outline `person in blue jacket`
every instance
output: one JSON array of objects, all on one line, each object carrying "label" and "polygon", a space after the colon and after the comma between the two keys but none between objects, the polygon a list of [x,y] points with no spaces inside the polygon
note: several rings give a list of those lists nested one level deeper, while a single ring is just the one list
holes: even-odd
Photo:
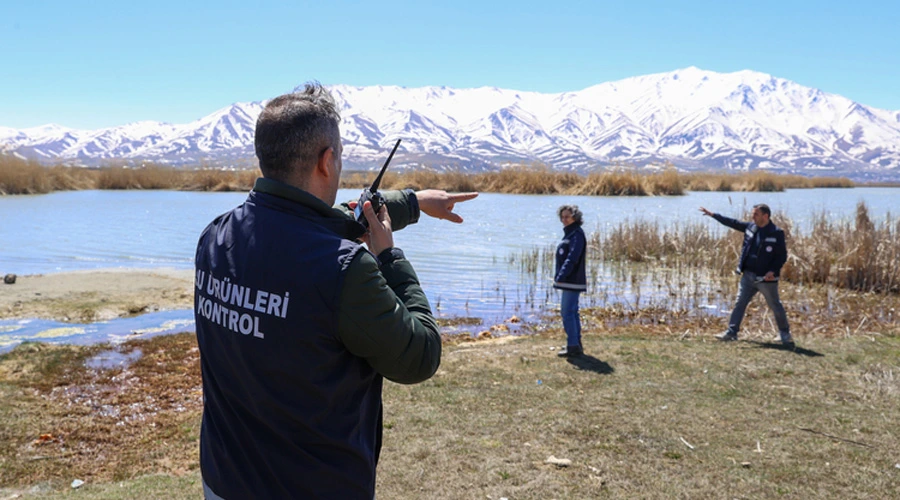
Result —
[{"label": "person in blue jacket", "polygon": [[554,288],[561,290],[561,315],[567,338],[567,346],[558,352],[558,356],[564,357],[571,356],[579,356],[583,354],[583,348],[581,338],[581,325],[579,309],[579,295],[586,290],[586,240],[584,232],[581,227],[583,223],[583,214],[576,205],[562,205],[557,211],[558,215],[563,226],[564,235],[556,250],[556,262],[554,282]]},{"label": "person in blue jacket", "polygon": [[196,250],[195,307],[196,334],[199,347],[204,404],[200,440],[200,466],[206,499],[271,498],[311,498],[374,499],[376,465],[381,447],[383,378],[406,385],[423,381],[435,374],[441,359],[441,338],[427,299],[410,262],[393,243],[392,232],[417,221],[421,211],[434,217],[463,222],[452,210],[455,203],[476,197],[478,193],[450,194],[439,190],[385,192],[386,206],[376,214],[367,200],[363,207],[368,230],[351,215],[353,202],[333,208],[342,168],[339,109],[329,91],[315,82],[294,93],[280,96],[267,102],[256,123],[255,148],[262,173],[243,204],[213,220],[201,234]]},{"label": "person in blue jacket", "polygon": [[739,291],[734,308],[730,316],[728,329],[716,338],[725,341],[733,341],[737,339],[746,308],[756,292],[762,293],[769,307],[773,312],[779,332],[779,339],[784,346],[794,348],[795,344],[792,338],[785,310],[779,298],[778,285],[781,269],[787,259],[787,254],[784,231],[771,222],[771,210],[766,204],[758,204],[753,207],[751,222],[745,222],[723,216],[700,207],[702,213],[713,218],[724,225],[744,233],[742,249],[735,272],[742,275],[739,286]]}]

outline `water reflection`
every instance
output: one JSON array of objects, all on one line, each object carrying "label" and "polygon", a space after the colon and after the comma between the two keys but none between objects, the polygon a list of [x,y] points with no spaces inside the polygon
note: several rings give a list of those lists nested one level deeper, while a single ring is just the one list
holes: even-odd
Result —
[{"label": "water reflection", "polygon": [[188,331],[194,331],[194,322],[191,310],[174,310],[156,312],[133,317],[88,324],[72,324],[43,319],[9,320],[0,320],[0,353],[7,352],[22,342],[33,341],[86,345],[107,342],[117,345],[128,340],[139,338],[147,338],[158,335]]},{"label": "water reflection", "polygon": [[125,369],[140,358],[143,352],[139,349],[135,349],[127,353],[114,350],[105,351],[97,354],[85,361],[85,366],[91,369],[102,370]]}]

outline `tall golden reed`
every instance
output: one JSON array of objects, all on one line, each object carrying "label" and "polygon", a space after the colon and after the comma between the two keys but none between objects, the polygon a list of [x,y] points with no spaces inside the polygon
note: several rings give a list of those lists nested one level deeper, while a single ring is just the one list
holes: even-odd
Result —
[{"label": "tall golden reed", "polygon": [[52,185],[48,170],[36,162],[23,160],[13,156],[1,155],[0,160],[0,195],[13,194],[35,194],[46,193],[54,189]]},{"label": "tall golden reed", "polygon": [[885,219],[877,223],[871,220],[867,206],[861,201],[857,206],[855,219],[833,221],[824,213],[817,214],[809,234],[793,234],[790,242],[792,246],[790,265],[786,270],[786,277],[792,281],[832,283],[840,287],[855,290],[894,293],[900,292],[900,220],[894,220],[889,213]]},{"label": "tall golden reed", "polygon": [[[455,191],[469,191],[526,194],[556,194],[602,196],[617,196],[682,195],[687,191],[780,191],[793,188],[839,187],[848,188],[855,186],[853,182],[845,178],[810,178],[793,175],[779,175],[767,172],[755,172],[738,174],[681,173],[673,168],[660,172],[642,173],[626,169],[593,173],[586,175],[551,170],[545,167],[512,167],[500,171],[466,175],[458,172],[438,172],[426,170],[386,174],[383,186],[390,189],[408,187],[420,188],[431,187]],[[342,181],[342,187],[360,188],[371,183],[376,173],[357,173],[347,173]]]},{"label": "tall golden reed", "polygon": [[848,188],[856,186],[853,182],[843,177],[805,177],[797,175],[781,174],[776,174],[769,172],[754,171],[754,172],[734,174],[708,173],[699,173],[681,174],[687,190],[694,191],[744,191],[779,192],[788,189],[821,188]]},{"label": "tall golden reed", "polygon": [[[782,279],[799,284],[825,284],[856,291],[883,293],[900,293],[900,220],[895,220],[888,214],[885,219],[877,223],[871,220],[867,206],[862,202],[858,204],[854,220],[834,220],[823,213],[816,216],[808,232],[801,232],[795,228],[788,217],[779,217],[779,224],[786,232],[789,258],[782,271]],[[646,263],[668,267],[697,267],[724,274],[730,273],[734,269],[741,246],[743,233],[728,231],[717,236],[706,221],[696,221],[665,228],[652,220],[623,221],[605,234],[591,233],[588,246],[597,250],[596,255],[600,260]]]},{"label": "tall golden reed", "polygon": [[63,190],[96,189],[150,189],[208,191],[250,191],[254,181],[260,174],[258,169],[228,170],[207,168],[201,169],[180,169],[162,165],[148,164],[137,167],[113,165],[96,168],[89,168],[58,166],[43,166],[36,162],[0,154],[0,195],[13,194],[39,194]]},{"label": "tall golden reed", "polygon": [[[681,195],[688,191],[781,191],[790,188],[837,187],[853,187],[854,183],[844,178],[814,178],[758,172],[739,174],[682,173],[672,168],[660,172],[640,173],[632,169],[597,172],[586,175],[555,171],[545,166],[519,167],[514,166],[499,171],[471,174],[455,171],[441,172],[426,170],[387,173],[381,186],[387,189],[410,188],[419,189],[432,188],[450,191],[470,191],[525,194],[551,194],[609,196]],[[241,191],[250,189],[254,179],[260,175],[258,168],[249,164],[238,170],[223,170],[200,164],[195,168],[178,168],[150,163],[139,166],[109,165],[99,168],[87,168],[56,166],[47,167],[35,162],[0,154],[0,194],[34,194],[60,190],[85,189],[159,189],[213,191]],[[343,175],[341,187],[360,188],[372,184],[376,172],[348,172]]]}]

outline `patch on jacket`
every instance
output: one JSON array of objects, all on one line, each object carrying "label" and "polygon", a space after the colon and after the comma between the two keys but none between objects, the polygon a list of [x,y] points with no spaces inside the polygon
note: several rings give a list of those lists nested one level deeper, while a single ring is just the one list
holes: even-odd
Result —
[{"label": "patch on jacket", "polygon": [[777,238],[773,237],[768,237],[764,239],[766,242],[770,242],[774,243],[777,242]]},{"label": "patch on jacket", "polygon": [[773,247],[771,246],[767,246],[766,248],[766,252],[771,252],[773,251]]}]

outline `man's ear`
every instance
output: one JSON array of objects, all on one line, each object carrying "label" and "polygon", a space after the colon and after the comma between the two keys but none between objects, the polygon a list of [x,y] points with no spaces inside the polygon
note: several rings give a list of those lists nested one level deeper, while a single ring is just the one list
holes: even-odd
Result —
[{"label": "man's ear", "polygon": [[334,160],[334,147],[329,147],[319,155],[316,166],[317,175],[321,175],[325,178],[330,178],[333,174],[331,167]]}]

